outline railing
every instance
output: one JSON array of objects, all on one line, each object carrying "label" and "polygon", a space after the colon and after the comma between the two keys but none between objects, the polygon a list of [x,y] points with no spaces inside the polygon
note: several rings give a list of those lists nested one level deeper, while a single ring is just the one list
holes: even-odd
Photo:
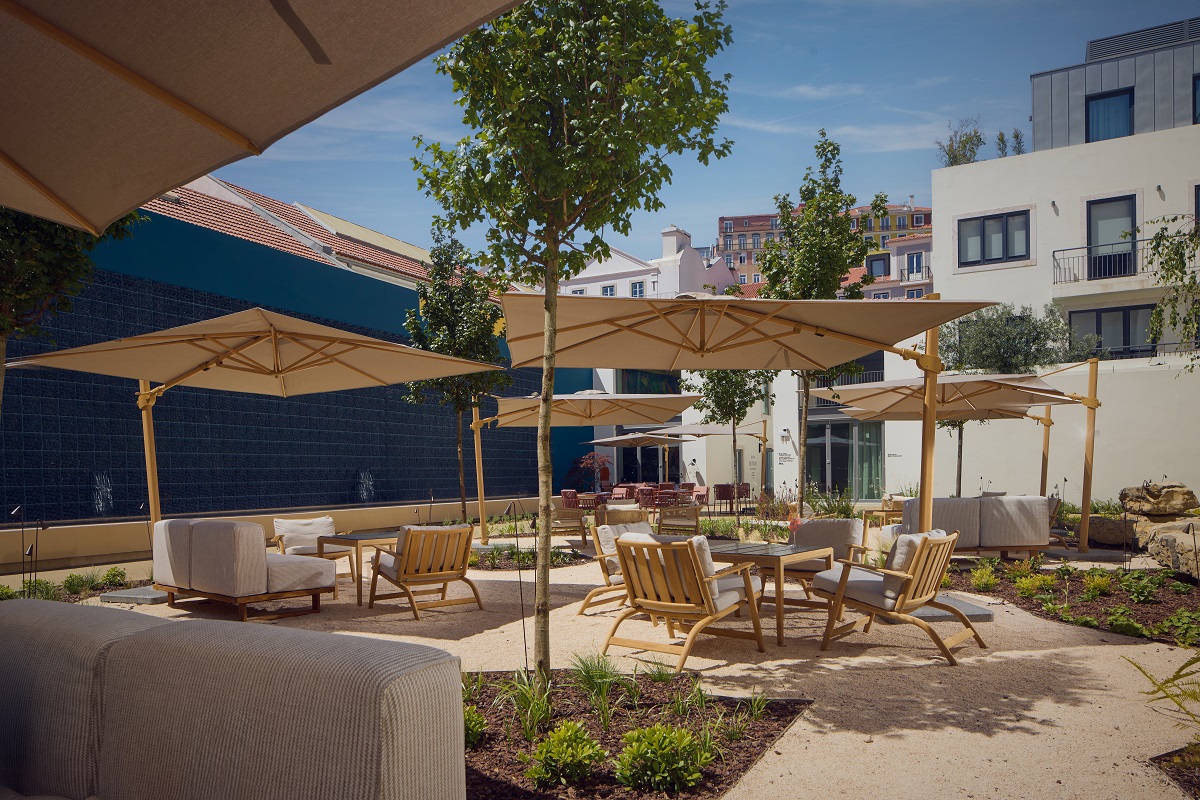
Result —
[{"label": "railing", "polygon": [[1132,240],[1108,245],[1087,246],[1053,251],[1054,283],[1058,284],[1134,276],[1152,271],[1149,256],[1151,240]]},{"label": "railing", "polygon": [[911,271],[906,267],[901,266],[899,280],[902,282],[927,281],[932,280],[932,273],[931,268],[927,266],[923,267],[919,270]]},{"label": "railing", "polygon": [[[852,385],[884,380],[884,371],[864,371],[858,374],[841,376],[835,381],[820,380],[814,381],[814,388],[820,387],[822,388]],[[812,408],[840,408],[843,404],[835,401],[813,397]]]},{"label": "railing", "polygon": [[1200,348],[1197,342],[1160,342],[1155,344],[1147,344],[1113,348],[1098,347],[1093,351],[1092,356],[1103,360],[1119,360],[1141,358],[1145,358],[1192,353]]}]

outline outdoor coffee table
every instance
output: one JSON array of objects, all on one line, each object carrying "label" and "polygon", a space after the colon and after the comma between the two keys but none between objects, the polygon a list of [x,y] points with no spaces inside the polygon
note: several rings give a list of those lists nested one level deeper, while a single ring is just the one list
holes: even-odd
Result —
[{"label": "outdoor coffee table", "polygon": [[902,509],[882,509],[867,512],[868,516],[878,521],[881,527],[897,522],[902,520],[903,513]]},{"label": "outdoor coffee table", "polygon": [[[781,647],[784,643],[784,616],[785,601],[783,589],[784,581],[784,568],[790,564],[825,558],[828,567],[832,565],[834,555],[832,547],[808,547],[756,542],[746,542],[715,539],[709,538],[709,547],[714,561],[726,563],[750,562],[761,569],[774,572],[774,597],[777,634],[777,642]],[[764,595],[764,601],[771,599]]]},{"label": "outdoor coffee table", "polygon": [[353,532],[317,537],[317,557],[323,557],[325,544],[352,547],[355,552],[355,570],[358,576],[357,585],[357,602],[358,606],[363,606],[362,585],[363,546],[395,545],[399,535],[398,531],[369,531],[365,532]]}]

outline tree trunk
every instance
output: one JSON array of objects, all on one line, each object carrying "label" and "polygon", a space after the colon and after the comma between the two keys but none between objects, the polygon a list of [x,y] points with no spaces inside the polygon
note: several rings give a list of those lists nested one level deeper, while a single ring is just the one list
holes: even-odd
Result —
[{"label": "tree trunk", "polygon": [[808,437],[808,416],[811,386],[811,379],[805,373],[798,373],[801,389],[801,395],[798,438],[799,447],[798,458],[799,478],[798,482],[799,504],[800,513],[803,514],[803,508],[807,494],[807,466],[806,462]]},{"label": "tree trunk", "polygon": [[732,431],[732,456],[733,478],[733,490],[734,498],[732,502],[735,514],[735,524],[740,529],[740,501],[739,497],[740,491],[740,477],[738,467],[739,461],[738,456],[736,431],[737,429],[737,422],[736,420],[731,423]]},{"label": "tree trunk", "polygon": [[554,386],[557,300],[559,284],[557,259],[552,256],[546,264],[544,335],[544,362],[537,434],[539,510],[535,573],[534,650],[537,684],[543,688],[548,685],[550,676],[550,640],[549,636],[551,520],[552,474],[551,445],[551,415]]},{"label": "tree trunk", "polygon": [[460,487],[461,518],[464,524],[469,523],[469,518],[467,514],[467,501],[465,479],[464,460],[463,437],[463,412],[459,410],[456,414],[457,455],[458,457],[458,467]]},{"label": "tree trunk", "polygon": [[0,335],[0,408],[2,408],[3,393],[5,373],[5,363],[8,334]]},{"label": "tree trunk", "polygon": [[956,497],[962,498],[962,477],[963,455],[963,435],[965,431],[965,423],[958,425],[957,438],[957,457],[956,480]]}]

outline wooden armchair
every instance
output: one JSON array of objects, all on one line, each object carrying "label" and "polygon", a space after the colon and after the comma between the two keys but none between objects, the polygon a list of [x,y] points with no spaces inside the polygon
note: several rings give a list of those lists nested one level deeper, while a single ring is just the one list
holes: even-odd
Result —
[{"label": "wooden armchair", "polygon": [[[335,562],[339,559],[346,558],[351,579],[356,585],[360,579],[361,564],[356,563],[354,547],[326,544],[323,549],[323,555],[318,555],[317,539],[322,536],[331,536],[337,533],[332,516],[326,516],[309,519],[291,519],[277,518],[272,521],[275,534],[271,541],[275,543],[280,554],[289,555],[300,555],[330,560]],[[335,575],[333,594],[335,600],[339,597]]]},{"label": "wooden armchair", "polygon": [[660,509],[657,529],[657,533],[661,535],[700,535],[700,513],[702,509],[700,505],[678,505]]},{"label": "wooden armchair", "polygon": [[[603,585],[588,592],[576,615],[582,615],[591,606],[621,601],[625,599],[626,589],[615,545],[616,538],[626,529],[626,523],[604,523],[603,516],[598,514],[596,524],[592,525],[590,531],[595,553],[593,557],[601,569]],[[649,530],[649,523],[637,519],[642,524]],[[639,516],[644,516],[644,512],[637,511]]]},{"label": "wooden armchair", "polygon": [[578,533],[582,539],[586,541],[588,534],[585,523],[586,510],[577,507],[573,508],[557,507],[551,506],[551,534]]},{"label": "wooden armchair", "polygon": [[[802,607],[826,609],[829,602],[815,597],[812,588],[812,580],[819,573],[834,568],[834,559],[840,556],[852,561],[856,550],[866,545],[868,529],[865,511],[861,519],[829,518],[810,518],[789,534],[789,544],[795,546],[833,548],[834,557],[818,559],[790,564],[784,571],[784,576],[797,579],[805,594],[804,598],[785,598],[784,604]],[[773,569],[761,569],[765,575],[773,574]]]},{"label": "wooden armchair", "polygon": [[[473,538],[473,526],[410,526],[399,529],[395,550],[378,546],[372,563],[373,569],[368,608],[372,608],[376,600],[403,598],[408,600],[415,619],[420,619],[420,609],[463,604],[475,602],[482,611],[483,606],[476,586],[466,575]],[[472,591],[474,598],[447,598],[448,584],[459,581],[465,583]],[[380,576],[399,588],[400,592],[385,594],[376,593]],[[436,600],[417,601],[416,597],[431,594],[440,595]]]},{"label": "wooden armchair", "polygon": [[[676,672],[682,670],[699,634],[703,633],[755,640],[760,653],[765,651],[757,603],[762,591],[761,578],[750,574],[752,563],[741,563],[716,571],[705,538],[699,537],[680,542],[659,542],[649,535],[623,535],[615,543],[622,574],[625,578],[629,608],[618,617],[608,635],[602,653],[613,645],[679,655]],[[687,636],[683,645],[615,637],[619,626],[632,616],[641,613],[648,614],[657,626],[659,616],[665,620],[668,636],[674,640],[676,624]],[[749,610],[754,631],[712,627],[712,623],[744,608]]]},{"label": "wooden armchair", "polygon": [[[812,591],[829,602],[828,621],[820,650],[826,650],[831,640],[851,633],[865,620],[864,632],[868,632],[876,616],[915,625],[928,635],[951,665],[958,664],[950,650],[973,636],[981,649],[987,646],[967,617],[958,608],[935,601],[942,578],[949,564],[958,536],[957,531],[947,536],[937,531],[933,533],[903,534],[895,542],[884,568],[871,567],[848,559],[837,559],[840,566],[817,574],[812,580]],[[963,630],[944,641],[930,624],[910,613],[926,605],[949,613],[965,626]],[[837,626],[846,607],[862,612],[865,618]],[[866,551],[863,547],[853,546],[851,551]]]}]

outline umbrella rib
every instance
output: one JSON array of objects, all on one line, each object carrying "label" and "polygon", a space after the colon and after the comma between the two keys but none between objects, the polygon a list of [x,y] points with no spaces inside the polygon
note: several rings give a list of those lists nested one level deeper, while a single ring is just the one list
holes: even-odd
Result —
[{"label": "umbrella rib", "polygon": [[[195,367],[170,380],[164,382],[157,390],[159,394],[212,367],[221,365],[226,358],[235,358],[245,350],[261,342],[266,337],[256,337],[229,351],[225,354],[219,354],[209,361]],[[207,351],[207,348],[199,348]],[[191,342],[187,343],[196,344]]]},{"label": "umbrella rib", "polygon": [[763,336],[768,336],[758,329],[758,325],[771,321],[783,311],[784,306],[778,306],[776,310],[766,315],[746,314],[753,320],[747,323],[744,318],[735,312],[741,309],[727,309],[723,316],[727,317],[735,321],[739,328],[711,346],[713,351],[717,351],[729,342],[751,331]]},{"label": "umbrella rib", "polygon": [[0,162],[19,178],[67,215],[87,231],[96,236],[100,236],[100,231],[69,203],[3,151],[0,151]]},{"label": "umbrella rib", "polygon": [[0,0],[0,10],[51,39],[146,95],[155,99],[254,155],[260,155],[263,150],[247,137],[207,114],[176,95],[164,89],[143,76],[75,37],[44,18],[10,0]]}]

